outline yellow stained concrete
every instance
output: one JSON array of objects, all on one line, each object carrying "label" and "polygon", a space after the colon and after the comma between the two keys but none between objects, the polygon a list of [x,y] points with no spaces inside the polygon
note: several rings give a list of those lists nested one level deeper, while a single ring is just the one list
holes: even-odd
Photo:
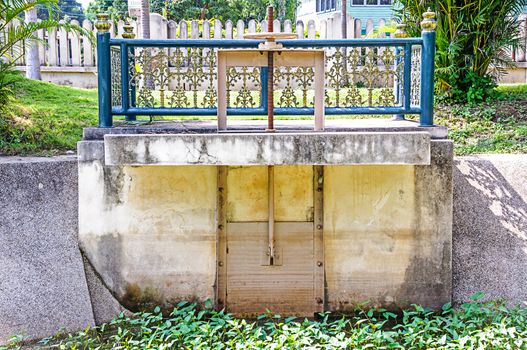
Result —
[{"label": "yellow stained concrete", "polygon": [[151,295],[165,301],[184,299],[212,299],[214,295],[216,243],[216,184],[217,172],[215,166],[143,167],[105,168],[109,172],[114,172],[114,176],[105,178],[98,162],[93,162],[79,167],[79,179],[81,184],[94,184],[95,188],[81,186],[80,199],[79,239],[90,260],[106,281],[122,297],[130,284],[144,291],[149,289]]},{"label": "yellow stained concrete", "polygon": [[376,304],[390,304],[396,297],[397,291],[404,282],[405,274],[414,250],[413,236],[415,222],[414,205],[414,166],[327,166],[324,170],[324,234],[326,270],[327,299],[330,309],[346,310],[354,302],[370,301]]},{"label": "yellow stained concrete", "polygon": [[[228,199],[227,210],[227,220],[233,222],[268,221],[268,177],[267,166],[249,166],[247,167],[230,167],[227,176]],[[313,221],[313,166],[274,166],[275,221]]]}]

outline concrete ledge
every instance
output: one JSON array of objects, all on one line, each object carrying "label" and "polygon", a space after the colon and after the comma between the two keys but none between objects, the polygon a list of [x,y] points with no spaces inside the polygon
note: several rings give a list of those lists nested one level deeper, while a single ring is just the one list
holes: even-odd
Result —
[{"label": "concrete ledge", "polygon": [[295,165],[312,165],[394,164],[405,165],[430,165],[430,134],[425,132],[395,132],[325,133],[300,133],[296,134],[278,133],[260,133],[198,134],[144,135],[105,135],[105,165]]}]

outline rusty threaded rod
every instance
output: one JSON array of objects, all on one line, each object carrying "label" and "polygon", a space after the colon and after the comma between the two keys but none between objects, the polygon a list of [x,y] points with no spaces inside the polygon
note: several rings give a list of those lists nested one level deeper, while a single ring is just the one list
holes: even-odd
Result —
[{"label": "rusty threaded rod", "polygon": [[[274,131],[274,79],[273,75],[274,71],[273,52],[269,50],[268,55],[268,70],[267,93],[268,99],[267,103],[268,113],[268,131]],[[267,30],[270,34],[274,31],[273,24],[274,17],[273,10],[273,6],[267,6],[267,19],[268,21],[267,26]]]}]

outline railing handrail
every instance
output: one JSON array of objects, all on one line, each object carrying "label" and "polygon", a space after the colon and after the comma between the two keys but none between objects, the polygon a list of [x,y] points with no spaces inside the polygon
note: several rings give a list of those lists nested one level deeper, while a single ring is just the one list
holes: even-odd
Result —
[{"label": "railing handrail", "polygon": [[[386,104],[378,106],[355,106],[352,102],[348,106],[324,107],[325,113],[330,115],[347,114],[394,114],[399,117],[408,114],[420,114],[420,126],[433,126],[434,74],[436,25],[434,12],[426,12],[421,26],[423,31],[421,37],[407,38],[403,25],[399,25],[394,38],[336,39],[298,39],[277,41],[287,48],[322,48],[326,47],[349,48],[360,47],[369,50],[374,47],[380,50],[384,48],[395,48],[394,64],[398,66],[402,64],[401,74],[393,73],[394,85],[394,94],[397,105]],[[194,107],[162,107],[151,106],[139,107],[135,104],[135,85],[129,85],[131,77],[130,66],[130,58],[134,59],[134,49],[139,47],[150,48],[257,48],[263,40],[229,39],[173,39],[169,40],[149,39],[133,39],[133,33],[124,39],[111,38],[107,30],[109,26],[106,15],[101,15],[101,21],[97,27],[100,31],[97,36],[98,49],[97,53],[99,69],[99,127],[109,127],[113,125],[113,115],[125,115],[127,120],[135,120],[135,115],[183,115],[187,114],[204,115],[214,115],[219,109],[213,106],[198,107],[194,101]],[[120,95],[121,102],[120,107],[112,107],[111,76],[111,46],[120,47]],[[226,109],[230,113],[240,115],[267,114],[265,103],[267,98],[266,89],[266,79],[269,67],[262,67],[260,73],[262,84],[261,105],[257,107],[250,106],[246,108],[232,107]],[[417,69],[416,65],[412,63],[412,50],[414,46],[421,46],[420,85],[414,89],[411,83],[413,67]],[[314,108],[308,106],[304,103],[303,107],[298,106],[273,108],[277,115],[314,114]],[[412,103],[411,96],[412,91],[419,94],[419,104]]]},{"label": "railing handrail", "polygon": [[[219,48],[224,47],[228,48],[233,47],[256,47],[264,40],[240,39],[144,39],[125,39],[115,38],[110,40],[110,46],[117,46],[124,44],[130,47],[215,47]],[[423,45],[423,40],[420,36],[413,38],[376,38],[354,39],[302,39],[278,40],[277,42],[283,44],[284,47],[370,47],[374,46],[391,47],[410,45]]]}]

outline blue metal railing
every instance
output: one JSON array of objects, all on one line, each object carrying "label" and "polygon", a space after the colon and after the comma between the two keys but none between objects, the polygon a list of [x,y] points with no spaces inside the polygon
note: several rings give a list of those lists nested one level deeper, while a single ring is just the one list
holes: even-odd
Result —
[{"label": "blue metal railing", "polygon": [[[135,120],[135,115],[146,115],[150,116],[163,115],[171,116],[182,115],[216,115],[218,108],[204,107],[154,107],[137,106],[135,86],[131,86],[131,70],[130,63],[134,60],[136,48],[172,49],[181,48],[201,48],[205,49],[228,48],[258,48],[259,40],[181,40],[111,39],[108,32],[101,31],[97,35],[97,53],[99,97],[99,127],[113,127],[113,115],[125,115],[127,120]],[[391,114],[396,115],[419,114],[421,126],[433,126],[435,30],[423,31],[422,37],[412,38],[316,40],[305,39],[280,41],[285,48],[342,48],[391,49],[395,48],[396,52],[404,52],[402,66],[402,83],[395,93],[400,106],[325,106],[325,115],[340,115]],[[262,68],[260,72],[261,96],[259,107],[244,108],[231,107],[226,110],[229,115],[265,115],[267,103],[266,84],[267,68]],[[416,46],[421,47],[420,86],[420,101],[418,105],[412,104],[411,93],[412,50]],[[112,75],[117,73],[111,63],[111,47],[118,48],[120,56],[120,106],[112,106],[112,99],[119,96],[112,96]],[[278,107],[273,110],[276,115],[314,115],[314,107]]]}]

